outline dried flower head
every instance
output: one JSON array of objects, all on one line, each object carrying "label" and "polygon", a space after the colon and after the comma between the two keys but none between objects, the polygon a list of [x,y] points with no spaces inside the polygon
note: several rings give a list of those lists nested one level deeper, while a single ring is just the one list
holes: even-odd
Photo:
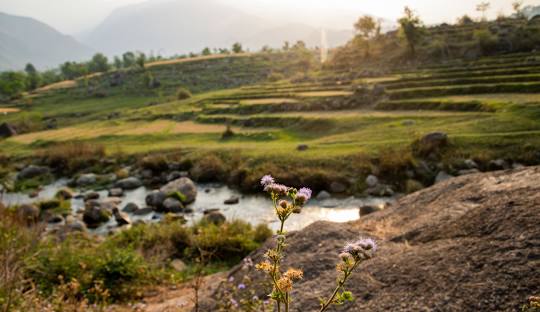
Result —
[{"label": "dried flower head", "polygon": [[279,289],[280,290],[284,292],[290,292],[292,289],[292,280],[284,276],[277,281],[277,286]]},{"label": "dried flower head", "polygon": [[262,271],[267,272],[271,272],[273,269],[273,267],[271,263],[267,261],[265,261],[256,265],[256,269]]},{"label": "dried flower head", "polygon": [[272,184],[269,184],[264,187],[264,191],[267,192],[271,193],[277,196],[282,196],[286,195],[289,189],[290,188],[284,185],[275,183],[270,183]]},{"label": "dried flower head", "polygon": [[378,247],[376,243],[373,239],[369,238],[362,238],[358,240],[353,242],[348,242],[344,247],[342,253],[346,253],[351,255],[354,259],[359,260],[363,260],[371,258],[377,249]]},{"label": "dried flower head", "polygon": [[284,274],[284,276],[294,281],[295,280],[299,280],[303,278],[303,273],[302,271],[297,269],[289,268]]},{"label": "dried flower head", "polygon": [[270,175],[266,175],[262,177],[260,182],[262,186],[266,186],[274,183],[275,182],[274,178]]}]

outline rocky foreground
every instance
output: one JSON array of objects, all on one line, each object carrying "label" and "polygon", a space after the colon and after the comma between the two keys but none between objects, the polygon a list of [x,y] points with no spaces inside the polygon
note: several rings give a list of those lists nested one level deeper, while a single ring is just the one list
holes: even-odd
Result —
[{"label": "rocky foreground", "polygon": [[[345,242],[364,236],[375,237],[380,246],[377,256],[361,266],[347,284],[355,296],[355,302],[332,308],[333,311],[517,311],[529,296],[540,294],[540,166],[521,169],[463,176],[449,180],[403,198],[387,209],[367,216],[356,222],[342,224],[319,222],[289,236],[284,267],[301,268],[304,272],[304,279],[296,285],[293,294],[293,311],[318,311],[318,297],[327,297],[335,285],[337,255]],[[249,277],[262,299],[269,290],[262,287],[263,275],[252,267],[238,266],[229,273],[237,282]],[[222,285],[212,298],[206,298],[202,311],[216,310],[216,299],[226,287]],[[269,242],[250,256],[254,262],[262,261],[264,253],[273,242]]]}]

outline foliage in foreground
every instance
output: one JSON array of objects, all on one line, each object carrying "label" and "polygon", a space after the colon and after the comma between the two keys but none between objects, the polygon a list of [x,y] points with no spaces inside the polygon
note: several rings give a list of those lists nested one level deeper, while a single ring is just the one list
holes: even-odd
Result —
[{"label": "foliage in foreground", "polygon": [[[44,236],[41,227],[27,227],[18,219],[16,214],[4,207],[0,207],[0,248],[0,311],[55,311],[55,306],[76,310],[99,310],[111,302],[125,302],[139,298],[143,288],[162,283],[174,283],[189,278],[194,265],[203,250],[210,254],[207,270],[225,269],[234,264],[260,245],[271,233],[266,226],[253,227],[245,222],[239,221],[227,222],[220,225],[204,222],[189,227],[168,217],[162,224],[140,224],[102,240],[79,233],[68,236],[63,240],[55,236]],[[186,264],[186,269],[181,273],[170,268],[169,261],[175,258],[182,259]]]},{"label": "foliage in foreground", "polygon": [[[266,175],[261,180],[264,190],[270,194],[276,215],[280,222],[280,227],[276,234],[276,246],[265,253],[266,260],[256,265],[257,269],[266,273],[273,288],[268,297],[274,301],[278,312],[283,311],[288,312],[292,301],[291,294],[295,282],[303,278],[303,273],[300,269],[289,268],[284,272],[281,267],[282,261],[285,255],[286,239],[285,223],[290,216],[295,213],[300,213],[305,203],[311,198],[312,192],[309,188],[302,188],[298,190],[275,182],[273,177]],[[346,244],[339,256],[340,261],[337,266],[338,275],[337,284],[332,294],[326,299],[320,299],[320,312],[326,311],[333,305],[341,305],[348,301],[353,301],[352,292],[346,290],[345,285],[352,273],[363,262],[372,258],[377,249],[377,243],[372,238],[363,238]],[[232,308],[241,308],[237,301],[232,301]],[[246,288],[244,283],[238,286]],[[266,303],[263,302],[263,311]],[[259,302],[258,298],[254,302]]]}]

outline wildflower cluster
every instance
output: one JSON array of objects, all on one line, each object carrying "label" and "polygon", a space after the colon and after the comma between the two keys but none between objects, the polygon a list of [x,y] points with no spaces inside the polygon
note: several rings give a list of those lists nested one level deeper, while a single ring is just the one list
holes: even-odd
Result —
[{"label": "wildflower cluster", "polygon": [[273,285],[273,289],[270,298],[276,302],[278,312],[280,312],[283,305],[285,311],[289,312],[289,306],[291,301],[290,296],[294,283],[303,278],[303,273],[301,270],[290,268],[282,274],[280,265],[282,261],[286,238],[284,230],[284,225],[287,219],[294,213],[300,213],[302,208],[308,201],[311,198],[312,192],[309,188],[301,188],[300,190],[276,183],[273,177],[266,175],[261,180],[261,184],[265,190],[271,197],[276,215],[280,221],[280,228],[275,236],[277,243],[275,248],[267,251],[265,255],[266,260],[256,265],[257,269],[268,274],[271,279]]},{"label": "wildflower cluster", "polygon": [[339,275],[337,282],[337,285],[331,297],[327,300],[321,300],[321,312],[326,311],[331,304],[340,305],[348,301],[352,301],[353,297],[351,292],[345,290],[345,284],[347,280],[356,268],[364,261],[372,258],[378,247],[375,241],[370,238],[360,238],[359,240],[347,243],[343,248],[342,252],[338,255],[341,261],[336,267]]},{"label": "wildflower cluster", "polygon": [[[308,188],[303,187],[298,190],[281,184],[276,183],[275,179],[271,175],[266,175],[260,180],[265,192],[269,193],[272,200],[276,215],[280,221],[280,227],[275,237],[276,241],[276,247],[267,251],[265,254],[266,259],[254,266],[259,270],[268,274],[272,282],[273,288],[272,292],[269,296],[276,304],[278,312],[281,312],[283,306],[285,312],[289,311],[291,301],[290,294],[293,288],[294,282],[303,278],[303,273],[301,270],[290,268],[282,274],[280,265],[283,258],[283,251],[286,244],[286,234],[284,231],[284,225],[287,219],[294,213],[300,213],[304,205],[308,202],[312,195],[312,191]],[[378,246],[374,240],[370,238],[362,238],[356,241],[347,243],[339,255],[341,262],[336,266],[339,274],[336,287],[329,300],[321,300],[321,307],[320,312],[326,311],[330,306],[335,304],[339,305],[347,301],[352,301],[353,299],[351,292],[345,290],[345,284],[347,280],[356,268],[364,261],[372,258],[377,250]]]}]

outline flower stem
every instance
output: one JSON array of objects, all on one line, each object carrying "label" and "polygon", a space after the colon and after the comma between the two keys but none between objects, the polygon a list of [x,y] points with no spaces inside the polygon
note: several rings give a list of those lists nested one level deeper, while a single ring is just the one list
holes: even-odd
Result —
[{"label": "flower stem", "polygon": [[340,280],[334,291],[329,299],[321,308],[319,312],[323,312],[327,310],[330,305],[332,304],[335,297],[340,290],[345,284],[348,278],[349,277],[360,262],[361,261],[356,261],[352,267],[344,272],[343,279]]}]

